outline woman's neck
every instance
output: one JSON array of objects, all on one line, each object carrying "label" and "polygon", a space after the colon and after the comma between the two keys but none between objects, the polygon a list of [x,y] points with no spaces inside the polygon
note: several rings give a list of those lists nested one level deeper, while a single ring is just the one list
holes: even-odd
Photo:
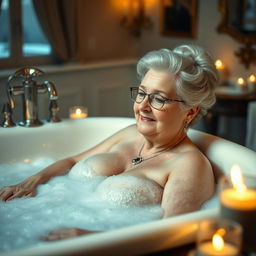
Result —
[{"label": "woman's neck", "polygon": [[154,136],[153,138],[144,136],[142,143],[143,147],[142,154],[156,154],[167,149],[171,149],[176,147],[177,146],[187,138],[187,134],[183,131],[182,133],[180,132],[170,140],[167,140],[163,138],[157,138]]}]

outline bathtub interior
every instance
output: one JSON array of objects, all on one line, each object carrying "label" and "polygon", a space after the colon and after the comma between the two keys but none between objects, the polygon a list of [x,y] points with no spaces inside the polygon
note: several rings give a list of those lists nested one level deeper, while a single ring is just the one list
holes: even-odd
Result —
[{"label": "bathtub interior", "polygon": [[[197,212],[190,213],[162,220],[153,221],[149,223],[141,224],[110,231],[99,233],[59,242],[49,243],[40,248],[34,247],[13,251],[11,255],[70,255],[83,252],[87,255],[102,255],[102,252],[108,253],[109,255],[119,253],[126,255],[147,253],[171,248],[194,241],[198,221],[207,218],[217,216],[218,210],[214,201],[214,203]],[[0,132],[2,151],[0,157],[0,163],[16,163],[36,159],[41,157],[52,158],[56,160],[70,155],[78,153],[96,144],[120,129],[135,123],[134,119],[128,118],[91,117],[83,120],[66,120],[60,123],[46,124],[43,127],[31,128],[18,127],[7,129],[2,128]]]}]

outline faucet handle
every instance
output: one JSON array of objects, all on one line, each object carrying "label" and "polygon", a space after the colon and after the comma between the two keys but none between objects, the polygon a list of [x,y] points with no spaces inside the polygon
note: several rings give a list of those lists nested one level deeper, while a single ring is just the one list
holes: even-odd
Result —
[{"label": "faucet handle", "polygon": [[50,102],[49,111],[50,115],[49,113],[49,117],[47,121],[50,122],[60,122],[61,120],[58,115],[58,113],[60,109],[60,107],[58,105],[57,100],[51,100]]},{"label": "faucet handle", "polygon": [[16,126],[17,125],[13,122],[12,117],[12,108],[10,104],[11,103],[5,103],[3,107],[2,112],[4,116],[4,119],[1,125],[2,127],[7,128]]},{"label": "faucet handle", "polygon": [[37,68],[31,67],[24,67],[26,68],[22,68],[18,70],[14,73],[13,77],[22,77],[29,78],[40,75],[44,74],[45,73],[41,70]]}]

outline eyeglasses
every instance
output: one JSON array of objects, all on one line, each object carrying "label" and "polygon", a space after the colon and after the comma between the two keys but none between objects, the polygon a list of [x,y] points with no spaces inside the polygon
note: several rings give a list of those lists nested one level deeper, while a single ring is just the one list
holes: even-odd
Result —
[{"label": "eyeglasses", "polygon": [[137,103],[141,103],[145,98],[147,96],[148,96],[148,100],[151,107],[158,110],[162,109],[163,107],[166,103],[175,102],[180,102],[185,103],[185,101],[176,99],[168,99],[164,97],[157,93],[152,93],[148,94],[138,87],[130,87],[131,97],[132,100]]}]

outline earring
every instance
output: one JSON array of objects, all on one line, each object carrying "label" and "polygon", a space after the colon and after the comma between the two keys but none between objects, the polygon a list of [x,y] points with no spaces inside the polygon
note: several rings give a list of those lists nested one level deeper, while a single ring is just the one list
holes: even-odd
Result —
[{"label": "earring", "polygon": [[187,120],[185,120],[184,129],[185,132],[187,132],[189,125],[189,121]]}]

